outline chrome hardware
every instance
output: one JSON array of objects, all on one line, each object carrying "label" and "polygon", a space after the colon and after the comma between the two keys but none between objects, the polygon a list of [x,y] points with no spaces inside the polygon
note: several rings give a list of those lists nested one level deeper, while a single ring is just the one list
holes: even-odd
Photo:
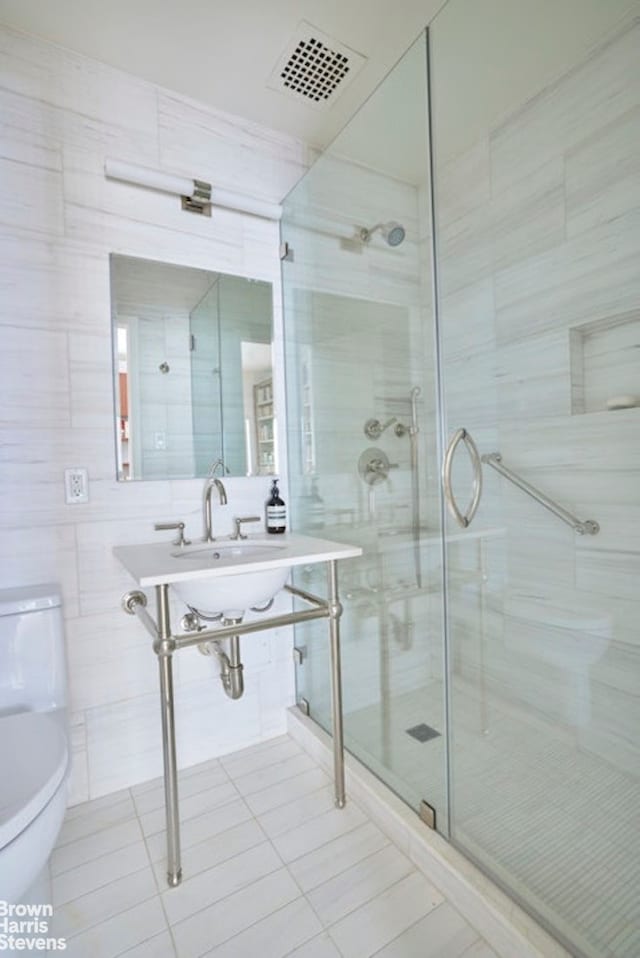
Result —
[{"label": "chrome hardware", "polygon": [[[146,596],[140,591],[127,593],[122,600],[124,610],[137,617],[154,638],[153,648],[158,660],[162,722],[167,853],[167,879],[171,888],[179,885],[182,879],[180,857],[180,830],[175,718],[174,714],[173,655],[178,651],[205,643],[215,646],[223,639],[231,639],[228,657],[220,648],[209,648],[210,653],[225,655],[230,669],[236,669],[229,676],[230,694],[239,688],[242,680],[242,665],[239,659],[239,636],[318,619],[327,619],[329,627],[332,689],[332,713],[335,804],[341,808],[345,805],[345,775],[340,653],[340,620],[342,609],[338,596],[337,559],[327,561],[328,585],[328,599],[323,599],[290,585],[284,587],[290,594],[308,603],[311,608],[256,621],[228,624],[191,635],[171,635],[168,583],[155,586],[157,623],[146,610]],[[310,705],[303,700],[297,704],[308,714]]]},{"label": "chrome hardware", "polygon": [[282,242],[279,248],[279,252],[280,260],[285,261],[290,261],[290,262],[294,260],[294,251],[287,242]]},{"label": "chrome hardware", "polygon": [[307,654],[306,646],[302,646],[300,647],[294,646],[292,651],[293,653],[293,658],[295,663],[300,666],[303,665],[305,659]]},{"label": "chrome hardware", "polygon": [[182,209],[194,213],[211,217],[211,212],[212,208],[211,197],[212,188],[210,183],[197,179],[193,179],[193,188],[191,196],[181,195],[181,203]]},{"label": "chrome hardware", "polygon": [[169,364],[165,361],[163,361],[158,367],[160,372],[164,374],[168,374],[170,372],[170,368]]},{"label": "chrome hardware", "polygon": [[195,632],[205,630],[206,626],[201,624],[200,618],[197,612],[191,612],[187,613],[181,618],[180,623],[182,629],[186,632]]},{"label": "chrome hardware", "polygon": [[248,538],[247,534],[243,534],[241,531],[242,524],[247,523],[260,522],[261,518],[258,516],[246,516],[244,517],[234,517],[235,531],[230,537],[230,539],[235,540],[239,539],[244,540]]},{"label": "chrome hardware", "polygon": [[418,813],[421,821],[431,829],[435,829],[436,825],[436,810],[429,803],[424,800],[422,800],[420,804]]},{"label": "chrome hardware", "polygon": [[[203,495],[203,522],[204,530],[203,541],[208,542],[215,541],[212,532],[212,521],[211,498],[212,490],[215,486],[218,492],[220,505],[227,505],[227,496],[225,487],[221,480],[210,475],[205,480]],[[215,465],[219,464],[222,460],[218,460]]]},{"label": "chrome hardware", "polygon": [[273,606],[274,602],[274,598],[271,598],[264,606],[260,607],[250,607],[251,611],[261,613],[269,610]]},{"label": "chrome hardware", "polygon": [[568,525],[572,527],[578,535],[596,535],[600,530],[599,522],[590,519],[581,520],[565,509],[529,483],[515,474],[502,463],[502,457],[499,452],[483,455],[482,462],[490,466],[524,492]]},{"label": "chrome hardware", "polygon": [[394,426],[394,432],[397,437],[401,438],[405,436],[406,434],[410,432],[410,428],[399,422]]},{"label": "chrome hardware", "polygon": [[154,524],[154,530],[159,531],[178,530],[178,535],[176,539],[172,540],[172,544],[178,546],[183,547],[191,544],[191,540],[186,539],[184,535],[185,526],[185,522],[170,523],[172,522],[160,522]]},{"label": "chrome hardware", "polygon": [[365,450],[361,455],[358,462],[358,470],[363,481],[369,485],[375,485],[387,479],[390,470],[398,467],[398,463],[391,463],[384,451],[374,447]]},{"label": "chrome hardware", "polygon": [[310,708],[308,700],[303,697],[298,700],[297,705],[300,710],[305,716],[309,716],[310,712]]},{"label": "chrome hardware", "polygon": [[394,416],[384,423],[381,423],[379,419],[371,418],[366,421],[364,428],[364,432],[367,437],[372,440],[378,440],[384,431],[397,421],[397,417]]},{"label": "chrome hardware", "polygon": [[[222,457],[218,457],[217,459],[212,462],[208,470],[207,474],[207,478],[214,477],[219,467],[221,470],[221,475],[230,475],[230,470],[226,466]],[[219,372],[219,370],[214,370],[214,372]]]},{"label": "chrome hardware", "polygon": [[[444,458],[442,474],[444,494],[450,513],[462,528],[467,528],[473,519],[479,506],[482,492],[482,469],[481,460],[476,446],[471,436],[465,429],[461,428],[454,433],[447,447]],[[451,484],[451,472],[456,449],[460,442],[464,442],[469,454],[473,468],[474,475],[471,500],[465,514],[461,513],[456,503]]]}]

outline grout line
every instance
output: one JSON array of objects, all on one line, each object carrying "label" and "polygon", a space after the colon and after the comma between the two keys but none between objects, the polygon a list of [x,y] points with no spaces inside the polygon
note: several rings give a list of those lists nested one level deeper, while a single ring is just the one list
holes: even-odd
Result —
[{"label": "grout line", "polygon": [[[325,885],[344,874],[351,869],[362,864],[375,855],[378,854],[385,849],[390,845],[393,845],[393,843],[387,838],[385,844],[380,848],[375,850],[351,865],[337,873],[330,878],[324,881],[305,892],[303,890],[303,894],[307,895],[311,892],[315,892],[317,889],[321,888]],[[399,849],[395,845],[394,846],[398,852],[403,855],[403,857],[407,859],[407,861],[411,867],[409,871],[416,870],[416,867],[412,861]],[[372,896],[376,897],[377,893]],[[366,822],[361,824],[367,824]],[[344,833],[349,835],[350,833]]]},{"label": "grout line", "polygon": [[[369,958],[373,958],[399,938],[422,921],[426,917],[435,913],[435,912],[449,901],[446,899],[435,907],[412,923],[396,936],[371,955]],[[476,936],[476,938],[469,947],[474,947],[478,939]],[[458,958],[462,958],[462,955],[468,951],[467,947],[464,952],[459,955]],[[477,930],[473,929],[474,933]]]},{"label": "grout line", "polygon": [[[124,844],[111,848],[94,858],[90,858],[85,861],[79,862],[63,870],[52,875],[52,881],[55,882],[63,876],[81,867],[98,862],[103,858],[116,852],[131,847],[135,842],[128,841]],[[109,829],[103,829],[98,831],[74,840],[60,847],[60,850],[68,849],[74,844],[92,838],[94,834],[100,834]],[[133,817],[124,822],[118,822],[108,828],[117,828],[130,822],[137,821],[138,827],[141,833],[140,838],[144,840],[139,821]]]},{"label": "grout line", "polygon": [[[153,899],[157,894],[156,890],[149,895],[137,901],[132,905],[127,908],[121,909],[112,915],[100,919],[79,930],[65,935],[66,939],[70,941],[80,935],[97,927],[107,921],[113,920],[123,914],[135,907]],[[111,885],[118,883],[125,878],[128,879],[145,871],[149,867],[147,866],[120,878],[117,878],[98,888],[85,893],[59,906],[55,909],[59,911],[72,905],[81,904],[83,900],[90,895],[94,894],[107,888]]]}]

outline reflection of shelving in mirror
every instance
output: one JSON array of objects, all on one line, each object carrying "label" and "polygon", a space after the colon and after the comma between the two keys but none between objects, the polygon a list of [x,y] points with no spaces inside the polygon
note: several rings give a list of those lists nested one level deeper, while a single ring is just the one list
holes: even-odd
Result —
[{"label": "reflection of shelving in mirror", "polygon": [[119,338],[118,344],[119,356],[118,388],[119,396],[119,415],[117,432],[119,437],[118,458],[118,468],[124,478],[129,478],[130,474],[129,431],[129,421],[128,380],[126,358],[126,330],[118,330]]},{"label": "reflection of shelving in mirror", "polygon": [[273,389],[272,377],[254,384],[254,404],[256,437],[258,453],[258,459],[257,466],[260,475],[273,473],[275,465],[275,447]]},{"label": "reflection of shelving in mirror", "polygon": [[303,351],[302,360],[300,364],[301,423],[302,474],[310,475],[315,473],[315,443],[313,413],[313,397],[311,359],[311,349],[307,346]]}]

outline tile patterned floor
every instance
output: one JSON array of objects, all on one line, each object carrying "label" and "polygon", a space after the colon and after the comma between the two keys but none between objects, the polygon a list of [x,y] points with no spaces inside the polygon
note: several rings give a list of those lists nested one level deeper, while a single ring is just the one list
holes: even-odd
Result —
[{"label": "tile patterned floor", "polygon": [[69,958],[200,958],[207,955],[222,958],[370,958],[496,958],[495,953],[444,897],[384,835],[352,800],[342,812],[333,807],[331,782],[294,741],[285,736],[182,772],[180,780],[184,881],[178,889],[168,889],[165,882],[162,783],[156,780],[70,809],[51,860],[56,935],[67,936]]}]

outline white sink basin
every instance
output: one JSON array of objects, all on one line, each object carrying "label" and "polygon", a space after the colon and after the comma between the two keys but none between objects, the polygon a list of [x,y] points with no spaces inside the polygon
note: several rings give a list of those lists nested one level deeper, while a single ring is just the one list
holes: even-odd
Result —
[{"label": "white sink basin", "polygon": [[289,533],[281,535],[252,535],[246,540],[217,540],[209,544],[201,542],[180,549],[167,541],[144,544],[115,546],[114,554],[142,589],[170,585],[187,605],[209,614],[226,613],[228,617],[238,617],[245,610],[266,605],[284,585],[292,567],[359,556],[363,553],[360,547]]},{"label": "white sink basin", "polygon": [[237,617],[245,609],[264,606],[282,589],[288,576],[290,566],[287,562],[274,568],[243,570],[243,566],[266,560],[281,560],[285,545],[269,541],[256,539],[248,541],[220,541],[181,548],[171,552],[172,558],[180,560],[191,570],[230,570],[230,575],[220,574],[215,577],[191,579],[173,582],[172,587],[186,604],[206,614],[215,614],[222,612],[229,617]]}]

